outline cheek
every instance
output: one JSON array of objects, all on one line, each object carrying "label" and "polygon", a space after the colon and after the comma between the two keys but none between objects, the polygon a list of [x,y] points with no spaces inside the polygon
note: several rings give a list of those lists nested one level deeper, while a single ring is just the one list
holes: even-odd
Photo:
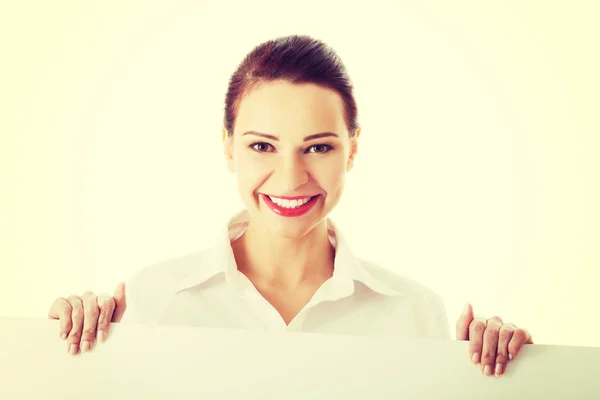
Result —
[{"label": "cheek", "polygon": [[266,177],[269,169],[267,163],[258,159],[257,155],[243,151],[236,154],[236,174],[239,188],[244,192],[254,191]]},{"label": "cheek", "polygon": [[341,157],[337,157],[329,160],[318,168],[315,172],[315,178],[323,189],[330,195],[336,196],[340,194],[344,186],[346,170],[345,160]]}]

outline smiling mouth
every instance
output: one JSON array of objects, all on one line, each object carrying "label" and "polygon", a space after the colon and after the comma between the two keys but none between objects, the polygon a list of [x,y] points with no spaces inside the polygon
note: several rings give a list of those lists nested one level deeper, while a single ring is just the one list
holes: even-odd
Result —
[{"label": "smiling mouth", "polygon": [[307,213],[315,206],[320,195],[300,197],[279,197],[262,194],[261,195],[264,201],[271,211],[280,216],[287,217],[298,217]]},{"label": "smiling mouth", "polygon": [[281,207],[285,208],[289,208],[291,209],[300,207],[308,203],[319,195],[312,196],[298,197],[280,197],[269,195],[264,195],[273,203]]}]

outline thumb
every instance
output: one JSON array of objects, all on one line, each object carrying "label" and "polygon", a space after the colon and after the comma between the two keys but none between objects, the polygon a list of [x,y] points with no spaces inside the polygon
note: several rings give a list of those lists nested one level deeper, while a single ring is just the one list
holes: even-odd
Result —
[{"label": "thumb", "polygon": [[457,321],[456,326],[456,336],[457,340],[469,340],[469,329],[470,325],[474,318],[474,315],[472,305],[468,303]]},{"label": "thumb", "polygon": [[115,290],[115,293],[113,297],[115,301],[115,308],[113,313],[112,322],[119,322],[124,314],[126,307],[125,283],[121,282]]}]

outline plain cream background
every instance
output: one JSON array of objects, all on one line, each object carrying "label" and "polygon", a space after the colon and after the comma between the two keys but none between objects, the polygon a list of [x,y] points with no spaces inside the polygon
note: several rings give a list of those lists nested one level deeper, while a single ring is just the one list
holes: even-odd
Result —
[{"label": "plain cream background", "polygon": [[359,5],[311,0],[295,3],[268,1],[210,3],[194,1],[14,2],[0,6],[0,160],[1,188],[0,315],[44,318],[53,299],[85,291],[112,292],[117,283],[148,264],[203,248],[231,215],[242,207],[232,175],[227,174],[220,144],[222,109],[229,76],[248,51],[264,40],[292,33],[308,33],[331,44],[342,57],[354,81],[363,131],[355,170],[350,174],[344,198],[333,216],[359,255],[425,283],[444,297],[452,324],[469,300],[479,315],[499,315],[531,331],[537,343],[600,346],[597,283],[600,265],[599,112],[598,6],[593,2],[363,2]]}]

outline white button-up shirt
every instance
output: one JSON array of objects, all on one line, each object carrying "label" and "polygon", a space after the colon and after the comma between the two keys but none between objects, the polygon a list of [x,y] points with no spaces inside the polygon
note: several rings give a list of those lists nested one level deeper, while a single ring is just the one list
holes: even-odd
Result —
[{"label": "white button-up shirt", "polygon": [[159,324],[221,328],[264,330],[360,335],[393,335],[412,338],[450,339],[450,330],[443,303],[435,293],[423,285],[355,257],[339,231],[331,220],[327,219],[329,239],[335,249],[334,269],[333,276],[320,287],[309,302],[287,326],[270,302],[264,299],[246,276],[238,271],[231,244],[242,235],[248,226],[249,214],[245,209],[231,219],[218,237],[215,244],[207,249],[141,269],[126,284],[127,307],[121,323]]}]

